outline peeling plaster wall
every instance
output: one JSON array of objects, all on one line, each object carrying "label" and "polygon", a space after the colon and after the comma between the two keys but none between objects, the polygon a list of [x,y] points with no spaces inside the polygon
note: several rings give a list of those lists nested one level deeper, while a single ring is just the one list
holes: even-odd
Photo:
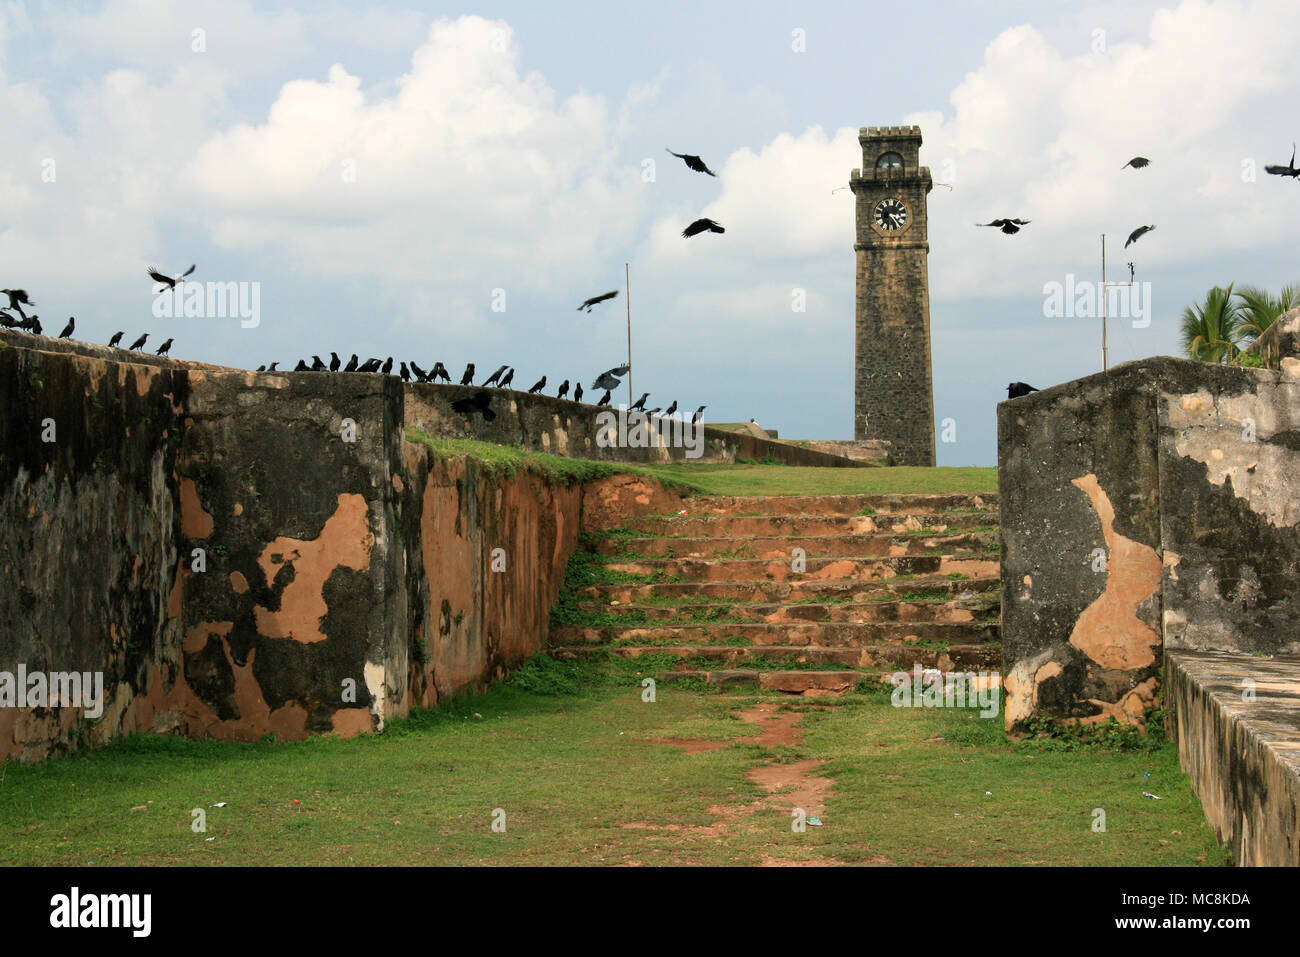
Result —
[{"label": "peeling plaster wall", "polygon": [[1033,716],[1095,724],[1110,717],[1138,723],[1145,708],[1154,703],[1162,647],[1293,653],[1300,650],[1300,594],[1292,586],[1300,569],[1300,384],[1291,372],[1216,366],[1170,357],[1137,362],[998,405],[1002,561],[1002,624],[1007,728],[1016,732]]}]

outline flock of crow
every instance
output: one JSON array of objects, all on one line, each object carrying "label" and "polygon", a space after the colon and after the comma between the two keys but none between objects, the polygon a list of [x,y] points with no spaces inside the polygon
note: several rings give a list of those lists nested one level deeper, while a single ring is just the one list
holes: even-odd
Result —
[{"label": "flock of crow", "polygon": [[[1285,166],[1274,164],[1265,165],[1264,169],[1267,174],[1300,180],[1300,169],[1296,165],[1296,146],[1293,141],[1293,152],[1289,163]],[[998,227],[1007,235],[1018,233],[1021,227],[1028,224],[1030,220],[1002,218],[987,223],[974,225]],[[1008,399],[1016,398],[1039,390],[1023,382],[1013,382],[1008,385]],[[1129,235],[1124,245],[1125,250],[1146,234],[1156,229],[1156,225],[1144,225],[1133,230]],[[1122,169],[1132,168],[1138,170],[1151,166],[1151,159],[1141,156],[1135,156],[1120,168]],[[1130,277],[1134,276],[1134,262],[1128,262]]]}]

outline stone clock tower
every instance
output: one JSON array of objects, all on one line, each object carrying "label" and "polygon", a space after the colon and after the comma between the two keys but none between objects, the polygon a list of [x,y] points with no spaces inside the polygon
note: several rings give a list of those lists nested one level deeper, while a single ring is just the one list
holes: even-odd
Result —
[{"label": "stone clock tower", "polygon": [[919,166],[920,128],[915,126],[860,128],[859,141],[863,150],[863,167],[852,171],[850,186],[856,198],[856,345],[854,438],[890,440],[893,463],[899,465],[932,466],[936,463],[929,321],[928,274],[927,195],[932,188],[930,170]]}]

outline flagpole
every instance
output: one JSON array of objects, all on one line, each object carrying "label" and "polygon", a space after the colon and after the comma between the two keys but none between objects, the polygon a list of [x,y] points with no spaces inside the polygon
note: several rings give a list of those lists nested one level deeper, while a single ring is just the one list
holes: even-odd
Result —
[{"label": "flagpole", "polygon": [[630,277],[629,264],[625,262],[625,292],[627,307],[628,366],[629,366],[628,378],[629,398],[629,409],[633,403],[632,400],[633,391],[632,382],[632,357],[631,334],[630,305]]}]

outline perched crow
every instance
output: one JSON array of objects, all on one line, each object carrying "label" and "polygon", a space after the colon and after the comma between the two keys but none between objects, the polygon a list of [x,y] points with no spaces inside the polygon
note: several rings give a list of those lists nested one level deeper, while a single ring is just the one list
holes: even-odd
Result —
[{"label": "perched crow", "polygon": [[664,412],[664,416],[670,416],[674,414],[677,410],[677,402],[675,399],[670,405]]},{"label": "perched crow", "polygon": [[357,354],[353,354],[343,371],[348,372],[354,372],[358,370],[359,358]]},{"label": "perched crow", "polygon": [[702,414],[706,406],[702,405],[697,409],[692,418],[692,424],[698,423],[702,419]]},{"label": "perched crow", "polygon": [[124,333],[123,331],[117,331],[111,339],[108,344],[109,347],[118,347]]},{"label": "perched crow", "polygon": [[173,338],[169,338],[156,350],[156,354],[160,356],[167,355],[173,343]]},{"label": "perched crow", "polygon": [[611,400],[611,390],[606,390],[597,404],[599,406],[606,406],[610,404]]},{"label": "perched crow", "polygon": [[1013,382],[1008,385],[1008,400],[1026,395],[1039,389],[1022,382]]},{"label": "perched crow", "polygon": [[26,291],[22,289],[0,289],[0,294],[4,294],[8,296],[9,300],[9,309],[17,311],[23,315],[22,305],[35,306],[34,302],[30,300]]},{"label": "perched crow", "polygon": [[357,372],[368,373],[373,373],[379,371],[381,362],[378,358],[370,358],[358,368]]},{"label": "perched crow", "polygon": [[1141,169],[1147,167],[1151,161],[1147,158],[1140,156],[1136,156],[1123,166],[1121,169],[1126,168],[1131,166],[1136,169]]},{"label": "perched crow", "polygon": [[568,394],[570,387],[570,381],[566,378],[562,383],[557,392],[557,398],[564,399]]},{"label": "perched crow", "polygon": [[58,338],[71,338],[75,325],[75,317],[71,317]]},{"label": "perched crow", "polygon": [[142,349],[148,336],[148,333],[142,335],[130,346],[128,351],[133,351]]},{"label": "perched crow", "polygon": [[1154,225],[1147,225],[1136,229],[1130,234],[1125,244],[1125,248],[1137,241],[1142,236],[1156,228]]},{"label": "perched crow", "polygon": [[690,224],[682,233],[683,238],[689,238],[706,231],[711,231],[715,233],[725,233],[725,229],[713,220],[706,218],[701,218]]},{"label": "perched crow", "polygon": [[480,387],[487,387],[498,381],[503,373],[509,368],[508,364],[499,367]]},{"label": "perched crow", "polygon": [[1013,219],[1004,218],[992,220],[990,223],[974,225],[1000,228],[1003,233],[1009,235],[1017,233],[1021,227],[1030,223],[1030,221],[1017,218]]},{"label": "perched crow", "polygon": [[493,420],[497,416],[490,407],[491,399],[491,393],[485,390],[480,391],[469,397],[458,400],[452,403],[453,410],[462,415],[467,415],[477,412],[487,421]]},{"label": "perched crow", "polygon": [[409,382],[411,378],[406,362],[402,361],[400,364],[400,377],[405,382]]},{"label": "perched crow", "polygon": [[511,368],[500,382],[500,388],[504,389],[508,387],[513,380],[514,373],[515,369]]},{"label": "perched crow", "polygon": [[16,328],[20,326],[19,320],[15,319],[10,313],[0,308],[0,324],[7,328]]},{"label": "perched crow", "polygon": [[459,385],[466,386],[471,385],[474,374],[475,367],[474,363],[469,363],[461,380]]},{"label": "perched crow", "polygon": [[382,366],[381,371],[384,375],[391,374],[394,360],[392,356],[386,358],[386,360]]},{"label": "perched crow", "polygon": [[669,153],[675,157],[683,159],[687,167],[694,171],[702,172],[714,177],[718,174],[713,173],[705,164],[699,156],[687,154],[678,154],[671,150],[666,148]]},{"label": "perched crow", "polygon": [[450,379],[446,369],[440,361],[436,361],[433,369],[430,374],[431,379],[435,381],[440,378],[445,382],[450,383]]},{"label": "perched crow", "polygon": [[660,407],[655,408],[650,410],[646,413],[648,417],[652,418],[662,411]]},{"label": "perched crow", "polygon": [[583,391],[580,381],[575,384],[573,401],[581,403]]},{"label": "perched crow", "polygon": [[329,371],[334,372],[340,371],[341,363],[340,358],[336,352],[331,352],[331,360],[329,364]]},{"label": "perched crow", "polygon": [[259,373],[266,371],[265,363],[257,367],[255,371]]},{"label": "perched crow", "polygon": [[578,312],[584,309],[589,313],[594,305],[613,298],[618,295],[618,291],[614,290],[599,296],[593,297],[585,300],[583,304],[578,307]]},{"label": "perched crow", "polygon": [[40,335],[44,332],[38,316],[34,315],[28,318],[27,328],[34,334]]},{"label": "perched crow", "polygon": [[545,386],[547,379],[545,375],[528,390],[528,394],[535,394],[541,391]]},{"label": "perched crow", "polygon": [[650,393],[647,392],[642,394],[640,398],[630,407],[630,410],[644,411],[644,405]]},{"label": "perched crow", "polygon": [[1288,165],[1284,167],[1279,165],[1265,165],[1265,172],[1269,174],[1289,177],[1300,180],[1300,168],[1295,167],[1295,158],[1296,154],[1295,145],[1293,142],[1293,153]]},{"label": "perched crow", "polygon": [[277,371],[278,360],[270,363],[266,371],[270,372]]},{"label": "perched crow", "polygon": [[412,360],[409,365],[411,371],[419,382],[428,382],[428,375]]},{"label": "perched crow", "polygon": [[307,365],[304,360],[300,359],[295,367],[294,367],[293,371],[297,372],[310,371],[309,367]]},{"label": "perched crow", "polygon": [[162,274],[154,267],[149,268],[148,273],[156,282],[167,285],[169,289],[173,288],[191,274],[195,271],[196,266],[192,264],[186,271],[174,278],[168,277]]},{"label": "perched crow", "polygon": [[313,362],[311,366],[311,371],[323,371],[327,369],[327,366],[321,358],[317,355],[313,355]]}]

